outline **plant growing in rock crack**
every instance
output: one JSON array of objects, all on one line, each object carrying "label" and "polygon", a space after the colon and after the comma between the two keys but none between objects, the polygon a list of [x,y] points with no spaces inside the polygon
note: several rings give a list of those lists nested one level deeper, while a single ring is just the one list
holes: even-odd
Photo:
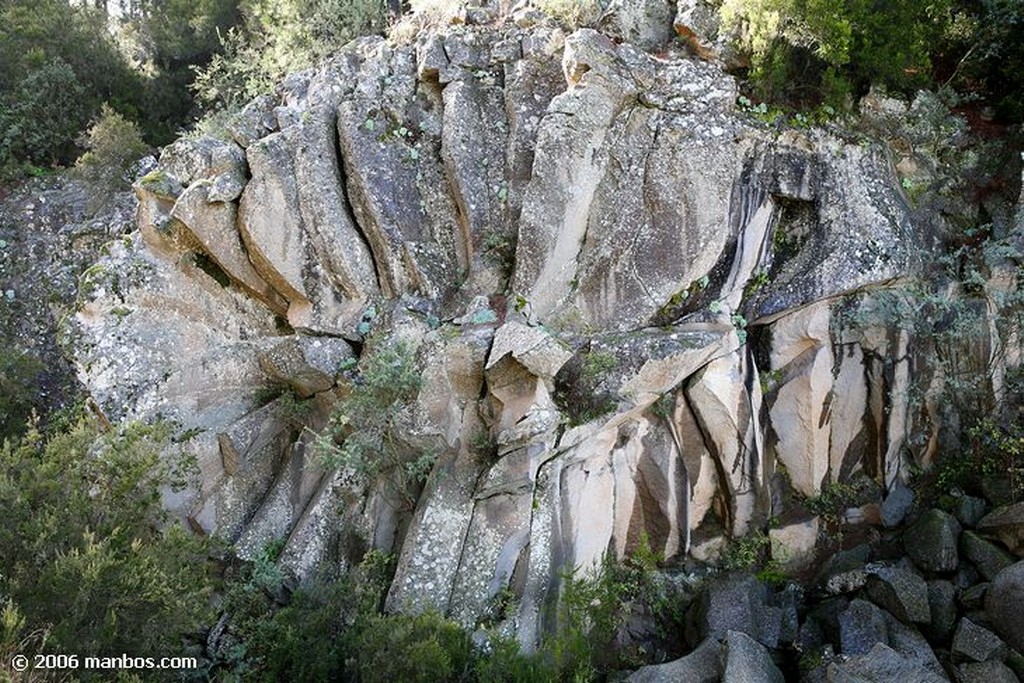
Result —
[{"label": "plant growing in rock crack", "polygon": [[539,655],[551,663],[561,680],[595,680],[601,674],[627,665],[633,667],[646,663],[642,649],[621,648],[616,645],[616,637],[636,606],[640,606],[654,616],[659,631],[676,633],[681,629],[685,604],[679,585],[666,579],[659,569],[665,558],[653,550],[646,532],[641,532],[636,549],[621,562],[617,562],[610,554],[598,565],[586,571],[565,571],[562,576],[562,589],[556,612],[558,631],[543,642]]},{"label": "plant growing in rock crack", "polygon": [[723,550],[719,558],[719,566],[728,571],[742,571],[755,573],[757,578],[767,583],[774,584],[782,583],[786,580],[786,576],[782,569],[779,558],[772,558],[770,538],[763,530],[757,530],[742,537],[733,539]]},{"label": "plant growing in rock crack", "polygon": [[382,477],[405,506],[413,508],[419,491],[433,467],[437,454],[431,451],[416,451],[397,437],[397,422],[404,410],[417,396],[422,386],[422,377],[416,368],[414,354],[406,343],[399,341],[382,342],[373,339],[355,369],[349,394],[340,400],[331,415],[327,427],[315,438],[314,447],[324,467],[343,469],[364,486]]},{"label": "plant growing in rock crack", "polygon": [[615,409],[616,401],[608,391],[602,390],[602,385],[607,375],[617,367],[619,361],[613,354],[603,351],[590,351],[574,358],[559,372],[555,379],[555,399],[569,417],[570,424],[579,425],[602,417]]},{"label": "plant growing in rock crack", "polygon": [[842,525],[846,509],[860,503],[862,497],[861,492],[857,487],[849,483],[832,482],[822,487],[821,491],[817,496],[807,497],[802,502],[803,506],[810,512],[821,517],[826,527],[834,536],[837,540],[842,538]]}]

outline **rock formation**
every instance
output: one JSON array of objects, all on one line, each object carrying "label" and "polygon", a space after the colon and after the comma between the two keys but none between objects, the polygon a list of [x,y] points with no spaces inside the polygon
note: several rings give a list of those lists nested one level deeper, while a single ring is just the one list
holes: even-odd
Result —
[{"label": "rock formation", "polygon": [[[349,566],[371,547],[398,554],[398,569],[386,603],[391,610],[437,609],[471,626],[491,616],[496,596],[510,589],[518,599],[505,624],[530,649],[546,627],[563,569],[583,571],[632,552],[643,540],[668,558],[714,559],[725,543],[785,516],[771,540],[792,557],[813,552],[819,522],[789,502],[818,495],[831,484],[869,480],[884,492],[900,490],[912,466],[925,465],[934,452],[907,438],[923,424],[937,435],[939,417],[910,395],[929,375],[915,367],[914,338],[871,317],[882,289],[916,272],[925,230],[916,223],[885,146],[821,128],[778,130],[738,108],[736,81],[718,66],[677,49],[655,54],[587,28],[567,35],[549,23],[523,27],[510,23],[450,28],[405,45],[371,37],[356,41],[316,70],[293,75],[271,96],[252,101],[228,126],[232,140],[181,140],[164,150],[157,168],[137,182],[139,232],[116,243],[87,276],[71,342],[81,379],[110,419],[163,417],[187,428],[198,467],[191,489],[167,496],[167,505],[198,529],[221,535],[252,556],[273,539],[286,541],[281,563],[302,578],[327,561]],[[387,473],[365,480],[323,466],[314,435],[330,423],[332,407],[361,389],[352,365],[399,340],[413,354],[422,385],[417,398],[394,418],[396,449],[410,459],[429,451],[434,463],[426,482],[397,497]],[[761,645],[729,631],[725,670],[740,666],[731,653]],[[885,593],[890,575],[881,570],[865,578]],[[956,547],[935,557],[936,567],[956,562]],[[920,622],[920,602],[903,609]],[[295,400],[308,401],[298,421]]]}]

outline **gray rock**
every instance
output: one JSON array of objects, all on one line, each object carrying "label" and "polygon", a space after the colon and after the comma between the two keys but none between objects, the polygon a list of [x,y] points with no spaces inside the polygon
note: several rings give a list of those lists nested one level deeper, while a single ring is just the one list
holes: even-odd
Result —
[{"label": "gray rock", "polygon": [[898,526],[905,518],[912,508],[915,497],[913,491],[898,478],[893,487],[889,492],[882,504],[881,510],[882,522],[885,527],[890,528]]},{"label": "gray rock", "polygon": [[277,127],[277,123],[274,111],[276,103],[270,95],[262,95],[251,101],[237,114],[230,119],[226,126],[228,132],[236,143],[245,149],[253,142],[275,131]]},{"label": "gray rock", "polygon": [[931,617],[928,600],[928,586],[921,577],[908,570],[895,567],[870,565],[867,586],[867,594],[874,603],[882,607],[905,623],[928,623]]},{"label": "gray rock", "polygon": [[866,654],[852,657],[842,662],[834,662],[828,665],[826,677],[827,683],[892,683],[896,682],[915,683],[948,683],[948,679],[943,675],[924,666],[910,657],[902,655],[885,644],[879,643]]},{"label": "gray rock", "polygon": [[987,509],[987,505],[985,499],[967,495],[961,495],[957,500],[954,509],[954,514],[963,525],[969,528],[973,528],[977,525],[978,521],[984,517]]},{"label": "gray rock", "polygon": [[965,617],[959,622],[953,638],[951,652],[954,658],[979,662],[994,660],[1002,661],[1007,656],[1007,646],[997,635],[973,622]]},{"label": "gray rock", "polygon": [[825,564],[816,579],[816,583],[828,594],[835,595],[852,592],[864,587],[867,581],[867,572],[865,567],[870,556],[870,546],[862,545],[851,549],[835,553]]},{"label": "gray rock", "polygon": [[784,683],[785,680],[781,672],[775,665],[767,649],[745,633],[734,631],[728,631],[724,645],[724,673],[722,679],[723,683]]},{"label": "gray rock", "polygon": [[980,574],[987,580],[991,581],[999,572],[1013,564],[1014,558],[995,545],[981,538],[977,533],[968,531],[962,534],[960,545],[960,550],[963,556],[974,564]]},{"label": "gray rock", "polygon": [[626,679],[630,683],[676,683],[682,681],[697,683],[717,683],[721,680],[722,670],[720,653],[722,646],[718,639],[710,638],[700,644],[690,653],[676,660],[664,664],[643,666]]},{"label": "gray rock", "polygon": [[910,660],[920,667],[943,676],[943,668],[927,640],[915,627],[904,624],[891,615],[886,614],[889,637],[888,645],[902,656]]},{"label": "gray rock", "polygon": [[930,509],[924,513],[909,527],[903,533],[904,546],[907,553],[918,567],[926,571],[935,572],[950,572],[956,570],[958,563],[957,545],[961,531],[960,525],[952,515],[937,509]]},{"label": "gray rock", "polygon": [[966,590],[984,579],[974,566],[968,562],[962,562],[958,571],[953,580],[955,587],[961,591]]},{"label": "gray rock", "polygon": [[1024,560],[1003,570],[994,578],[986,596],[985,605],[987,614],[996,633],[1011,647],[1019,651],[1024,651],[1024,589]]},{"label": "gray rock", "polygon": [[1012,670],[1003,663],[998,661],[988,661],[984,662],[976,662],[963,664],[958,667],[960,683],[1019,683],[1019,679]]},{"label": "gray rock", "polygon": [[672,32],[674,2],[666,0],[614,0],[605,10],[602,20],[599,25],[602,31],[647,50],[652,50],[662,46],[670,39]]},{"label": "gray rock", "polygon": [[354,353],[348,343],[338,338],[319,338],[293,335],[260,354],[260,366],[272,381],[285,384],[300,398],[307,398],[315,394],[329,389],[334,386],[335,378],[343,362],[354,357]]},{"label": "gray rock", "polygon": [[841,653],[845,655],[860,655],[868,653],[878,643],[888,644],[889,632],[885,613],[878,607],[873,604],[856,598],[839,617],[840,640],[839,644]]},{"label": "gray rock", "polygon": [[709,637],[722,638],[730,631],[744,632],[768,647],[777,647],[785,636],[795,637],[795,633],[782,627],[793,620],[787,618],[788,610],[769,604],[770,596],[766,586],[751,575],[732,574],[724,577],[710,580],[689,612],[686,634],[689,642],[700,642]]},{"label": "gray rock", "polygon": [[950,581],[938,580],[928,582],[928,599],[931,618],[928,624],[922,626],[933,639],[943,640],[952,632],[957,616],[957,610],[955,597],[956,589]]},{"label": "gray rock", "polygon": [[986,536],[993,537],[999,541],[1018,557],[1024,554],[1024,502],[1020,502],[996,509],[977,522],[977,532]]}]

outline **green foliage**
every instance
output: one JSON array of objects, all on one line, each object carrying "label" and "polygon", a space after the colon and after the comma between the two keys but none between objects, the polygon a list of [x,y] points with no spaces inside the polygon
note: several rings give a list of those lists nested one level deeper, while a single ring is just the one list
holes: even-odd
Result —
[{"label": "green foliage", "polygon": [[21,439],[0,447],[0,505],[4,523],[0,527],[0,593],[7,601],[4,611],[4,643],[27,637],[38,651],[99,655],[124,652],[181,652],[183,635],[196,632],[209,617],[208,604],[211,582],[205,564],[210,545],[175,524],[168,525],[161,504],[161,486],[181,486],[192,465],[187,461],[169,461],[161,455],[168,442],[168,427],[131,425],[102,434],[89,422],[80,422],[69,430],[46,439],[33,428]]},{"label": "green foliage", "polygon": [[615,355],[609,352],[597,350],[589,350],[573,358],[557,375],[555,381],[555,399],[569,417],[570,424],[576,425],[595,420],[613,411],[617,402],[607,386],[608,375],[618,366],[618,360]]},{"label": "green foliage", "polygon": [[142,139],[141,133],[137,125],[104,104],[99,117],[88,130],[81,141],[81,146],[88,150],[76,161],[76,170],[84,178],[106,190],[128,189],[132,180],[129,173],[134,164],[145,154],[148,148]]},{"label": "green foliage", "polygon": [[251,0],[241,5],[242,23],[223,35],[222,54],[214,56],[207,66],[197,69],[194,89],[200,100],[214,107],[237,108],[257,95],[267,92],[288,73],[306,68],[356,37],[380,32],[385,26],[387,16],[385,0]]},{"label": "green foliage", "polygon": [[36,401],[36,387],[43,368],[42,363],[33,356],[15,347],[8,346],[0,350],[0,442],[23,432],[27,424]]},{"label": "green foliage", "polygon": [[567,27],[576,28],[592,24],[598,20],[602,11],[602,3],[598,0],[533,0],[533,5]]},{"label": "green foliage", "polygon": [[642,652],[616,650],[616,637],[629,614],[631,605],[640,604],[650,610],[662,631],[677,633],[681,628],[684,603],[675,585],[665,580],[658,570],[665,558],[653,551],[646,533],[641,533],[635,551],[620,564],[609,557],[600,565],[585,573],[568,571],[563,574],[562,592],[557,607],[557,630],[543,643],[538,655],[551,666],[555,680],[592,680],[609,671],[635,665]]},{"label": "green foliage", "polygon": [[914,0],[896,3],[876,3],[866,0],[838,3],[827,0],[726,0],[721,8],[724,29],[738,37],[738,47],[750,57],[750,75],[760,97],[771,101],[805,105],[826,102],[834,106],[844,106],[848,96],[865,92],[872,82],[883,83],[891,88],[909,90],[926,84],[931,70],[930,50],[942,35],[950,15],[951,0]]},{"label": "green foliage", "polygon": [[728,570],[738,570],[750,572],[754,572],[765,566],[770,560],[770,540],[767,534],[761,531],[756,531],[745,536],[734,539],[726,547],[719,558],[719,563],[722,568]]},{"label": "green foliage", "polygon": [[65,0],[10,0],[0,5],[0,167],[8,177],[26,172],[32,167],[70,164],[81,150],[73,143],[87,122],[95,118],[104,103],[137,126],[150,143],[167,144],[195,106],[188,87],[192,80],[192,65],[205,64],[220,46],[219,33],[237,22],[236,0],[119,0],[120,18],[109,17],[101,3],[69,2]]},{"label": "green foliage", "polygon": [[71,67],[61,57],[54,57],[25,76],[0,106],[0,162],[9,167],[19,162],[42,164],[58,163],[73,156],[73,140],[87,118],[87,111],[82,108],[81,103],[86,91]]},{"label": "green foliage", "polygon": [[275,563],[281,547],[267,546],[255,562],[235,568],[227,578],[222,606],[229,619],[228,631],[235,646],[220,653],[221,659],[212,666],[211,673],[219,673],[228,680],[278,681],[282,680],[327,681],[351,678],[345,673],[354,666],[352,656],[362,629],[371,621],[379,618],[378,611],[394,567],[394,558],[378,551],[368,551],[360,565],[336,580],[319,579],[291,593],[286,590],[286,578]]},{"label": "green foliage", "polygon": [[992,104],[997,115],[1005,121],[1018,122],[1024,119],[1024,74],[1016,67],[1024,58],[1024,5],[1017,0],[981,0],[977,2],[958,2],[946,32],[943,48],[948,54],[960,56],[955,66],[951,65],[943,83],[956,88],[964,98],[983,98]]},{"label": "green foliage", "polygon": [[802,502],[805,508],[812,513],[821,517],[828,527],[837,528],[842,523],[846,509],[855,505],[859,502],[860,492],[856,487],[848,483],[836,482],[831,482],[822,487],[821,493],[816,496],[806,498]]},{"label": "green foliage", "polygon": [[415,399],[422,385],[422,376],[417,369],[413,351],[402,341],[379,342],[371,340],[357,366],[350,393],[340,401],[332,413],[327,427],[316,441],[321,460],[328,468],[342,468],[366,483],[383,476],[390,482],[393,491],[405,505],[412,508],[419,490],[432,468],[436,454],[429,451],[415,451],[396,438],[396,423],[405,407]]},{"label": "green foliage", "polygon": [[1024,429],[1016,422],[1000,422],[990,415],[976,419],[967,429],[966,447],[961,450],[941,453],[933,471],[920,473],[915,482],[925,500],[939,500],[953,491],[965,491],[978,495],[984,495],[984,479],[995,478],[1007,481],[1008,502],[1024,500]]},{"label": "green foliage", "polygon": [[434,613],[416,615],[398,615],[387,617],[376,616],[371,618],[358,635],[355,649],[359,679],[363,683],[389,683],[400,680],[412,683],[454,682],[468,680],[472,663],[472,646],[468,635],[462,628]]}]

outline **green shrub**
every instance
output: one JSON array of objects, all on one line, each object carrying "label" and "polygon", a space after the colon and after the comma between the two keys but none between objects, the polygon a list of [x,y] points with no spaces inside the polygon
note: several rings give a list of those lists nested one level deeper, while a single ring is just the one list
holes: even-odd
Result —
[{"label": "green shrub", "polygon": [[416,398],[422,385],[422,376],[417,368],[413,351],[402,341],[379,342],[371,341],[358,364],[350,394],[339,401],[330,418],[328,426],[315,443],[325,467],[346,469],[367,483],[383,476],[390,482],[394,493],[410,508],[414,505],[419,488],[428,476],[437,454],[427,451],[416,451],[396,438],[396,421],[401,411]]},{"label": "green shrub", "polygon": [[8,347],[0,351],[0,442],[23,432],[27,425],[36,400],[38,378],[43,369],[42,363],[33,356],[13,347]]},{"label": "green shrub", "polygon": [[148,148],[143,140],[138,126],[115,111],[108,105],[104,103],[101,113],[80,140],[81,146],[87,150],[76,162],[76,170],[81,177],[107,190],[127,189],[131,183],[130,172],[134,164],[147,152]]},{"label": "green shrub", "polygon": [[539,9],[561,23],[571,28],[576,28],[594,23],[601,15],[602,7],[599,0],[533,0],[533,4]]},{"label": "green shrub", "polygon": [[381,32],[388,20],[385,0],[254,0],[243,5],[242,23],[224,34],[221,54],[214,56],[208,65],[197,68],[193,88],[200,100],[214,107],[225,108],[239,107],[257,95],[267,92],[288,73],[307,68],[356,37]]},{"label": "green shrub", "polygon": [[355,642],[356,667],[361,683],[391,683],[395,681],[407,681],[411,683],[451,682],[468,680],[472,667],[472,645],[468,635],[462,628],[434,613],[416,615],[376,616],[364,626]]},{"label": "green shrub", "polygon": [[931,51],[945,30],[950,14],[951,0],[913,0],[895,3],[876,3],[865,0],[839,3],[826,0],[726,0],[721,7],[723,30],[737,37],[738,47],[749,57],[751,78],[760,97],[774,101],[800,105],[815,105],[824,101],[834,106],[846,105],[847,96],[863,94],[874,81],[894,89],[909,90],[928,84],[931,71]]},{"label": "green shrub", "polygon": [[56,57],[26,75],[4,102],[0,115],[0,159],[8,162],[12,160],[46,165],[59,163],[73,157],[74,139],[83,126],[89,114],[82,106],[85,89],[72,68],[61,57]]},{"label": "green shrub", "polygon": [[131,425],[104,433],[85,420],[65,432],[46,438],[32,428],[22,439],[0,446],[0,548],[0,593],[6,600],[4,641],[28,637],[39,651],[108,656],[114,653],[182,653],[182,637],[197,632],[210,616],[208,604],[212,583],[207,573],[208,542],[167,521],[161,505],[161,487],[180,485],[190,469],[188,461],[168,462],[161,454],[168,442],[168,427]]}]

